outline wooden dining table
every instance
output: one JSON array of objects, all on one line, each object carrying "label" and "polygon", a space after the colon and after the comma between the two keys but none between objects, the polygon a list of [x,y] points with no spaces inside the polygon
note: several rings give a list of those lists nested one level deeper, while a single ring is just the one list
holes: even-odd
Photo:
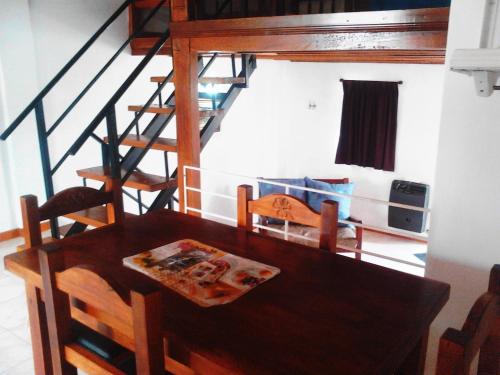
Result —
[{"label": "wooden dining table", "polygon": [[[168,339],[175,338],[178,358],[199,373],[264,374],[319,374],[358,375],[423,374],[429,327],[449,298],[450,286],[444,283],[403,273],[321,250],[312,248],[168,210],[159,210],[148,214],[127,219],[122,225],[111,225],[60,240],[59,244],[64,251],[66,265],[95,264],[121,276],[132,286],[151,283],[161,286],[164,306],[163,332]],[[183,239],[193,239],[227,252],[279,268],[282,272],[274,278],[258,286],[232,303],[206,308],[198,306],[177,293],[142,274],[122,266],[123,258]],[[36,367],[42,368],[44,355],[48,355],[45,327],[33,297],[43,294],[37,248],[9,255],[5,259],[6,268],[26,281]]]}]

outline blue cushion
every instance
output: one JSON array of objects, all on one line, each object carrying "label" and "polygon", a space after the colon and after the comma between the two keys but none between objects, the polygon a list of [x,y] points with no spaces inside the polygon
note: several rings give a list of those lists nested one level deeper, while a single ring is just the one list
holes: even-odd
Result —
[{"label": "blue cushion", "polygon": [[[259,182],[259,197],[263,197],[272,194],[285,194],[286,188],[282,186],[273,185],[263,182]],[[302,187],[306,187],[305,179],[301,178],[302,179],[268,179],[266,180],[281,183]],[[305,202],[306,202],[306,191],[304,190],[295,189],[291,188],[289,194]],[[268,224],[283,224],[285,221],[273,218],[268,218]]]},{"label": "blue cushion", "polygon": [[[316,211],[320,212],[321,208],[321,203],[326,200],[332,200],[339,203],[339,220],[345,220],[350,217],[350,209],[351,199],[343,197],[323,194],[307,191],[307,203]],[[343,194],[352,195],[354,187],[354,183],[338,184],[332,184],[321,181],[314,180],[307,177],[305,179],[306,187],[314,189]]]}]

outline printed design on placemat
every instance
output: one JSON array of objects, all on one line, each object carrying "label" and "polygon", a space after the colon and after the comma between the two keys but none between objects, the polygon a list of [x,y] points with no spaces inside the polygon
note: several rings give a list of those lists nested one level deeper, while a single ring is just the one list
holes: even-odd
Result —
[{"label": "printed design on placemat", "polygon": [[277,268],[227,253],[196,241],[187,239],[170,244],[123,259],[124,265],[143,273],[160,282],[201,306],[206,307],[230,303],[260,284],[272,278],[281,271]]}]

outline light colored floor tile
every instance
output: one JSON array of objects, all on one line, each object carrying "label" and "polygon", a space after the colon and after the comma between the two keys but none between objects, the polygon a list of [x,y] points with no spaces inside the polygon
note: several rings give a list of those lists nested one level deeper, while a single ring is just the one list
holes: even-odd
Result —
[{"label": "light colored floor tile", "polygon": [[[363,249],[373,253],[425,266],[425,263],[413,254],[421,254],[427,252],[427,244],[420,242],[369,231],[364,231],[363,236]],[[425,269],[397,262],[374,256],[367,255],[363,255],[361,260],[419,276],[424,276]]]},{"label": "light colored floor tile", "polygon": [[16,367],[21,365],[32,358],[31,346],[14,335],[8,332],[0,334],[0,375],[8,374],[12,374],[11,370],[14,370]]},{"label": "light colored floor tile", "polygon": [[12,275],[8,275],[0,279],[0,303],[6,302],[17,297],[25,295],[25,287],[22,279],[16,277]]},{"label": "light colored floor tile", "polygon": [[9,369],[5,372],[2,372],[0,375],[29,375],[33,375],[34,373],[34,364],[32,359],[31,358],[27,360],[26,360],[22,363],[14,367]]},{"label": "light colored floor tile", "polygon": [[0,303],[0,327],[1,327],[7,330],[13,329],[25,323],[28,318],[27,304],[25,299],[25,295],[21,295],[10,300]]},{"label": "light colored floor tile", "polygon": [[10,254],[16,251],[16,247],[24,242],[21,238],[16,238],[18,239],[15,239],[3,242],[0,242],[0,280],[6,277],[7,276],[12,275],[7,271],[5,269],[3,259],[6,255]]},{"label": "light colored floor tile", "polygon": [[24,341],[30,344],[31,346],[31,337],[29,325],[29,321],[27,318],[22,324],[9,330],[12,333]]}]

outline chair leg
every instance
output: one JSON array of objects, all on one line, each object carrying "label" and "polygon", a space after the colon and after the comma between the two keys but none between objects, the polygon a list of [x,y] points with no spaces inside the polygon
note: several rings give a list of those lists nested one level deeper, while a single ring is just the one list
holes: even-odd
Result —
[{"label": "chair leg", "polygon": [[49,339],[48,336],[47,322],[45,312],[45,307],[41,297],[41,291],[33,285],[26,283],[26,292],[29,320],[32,346],[34,361],[35,375],[45,375],[52,374],[52,368]]}]

